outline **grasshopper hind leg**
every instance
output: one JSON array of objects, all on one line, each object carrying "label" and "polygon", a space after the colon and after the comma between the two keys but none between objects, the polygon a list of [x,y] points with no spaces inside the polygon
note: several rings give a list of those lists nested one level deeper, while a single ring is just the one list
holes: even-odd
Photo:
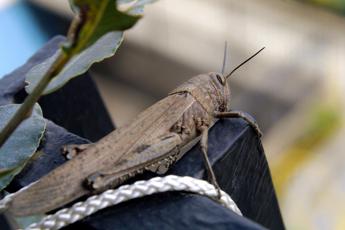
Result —
[{"label": "grasshopper hind leg", "polygon": [[221,191],[216,178],[215,174],[213,170],[207,154],[208,148],[208,127],[206,126],[202,126],[200,129],[202,133],[201,134],[200,147],[201,145],[202,154],[205,166],[207,171],[209,183],[210,181],[215,187],[217,191],[218,195],[218,199],[222,198],[221,197]]},{"label": "grasshopper hind leg", "polygon": [[100,191],[108,188],[115,187],[138,174],[148,171],[161,175],[166,173],[170,167],[179,157],[180,150],[178,146],[181,144],[181,139],[179,135],[175,133],[169,133],[154,140],[149,143],[145,143],[123,158],[115,165],[107,169],[101,170],[88,176],[85,182],[86,187],[94,191]]}]

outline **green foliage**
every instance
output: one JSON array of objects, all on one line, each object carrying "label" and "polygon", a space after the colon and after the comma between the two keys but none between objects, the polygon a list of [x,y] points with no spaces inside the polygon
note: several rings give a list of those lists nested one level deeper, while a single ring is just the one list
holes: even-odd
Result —
[{"label": "green foliage", "polygon": [[[116,51],[120,45],[123,39],[123,32],[109,32],[98,40],[92,45],[88,48],[83,51],[79,54],[74,56],[64,67],[57,76],[52,79],[49,84],[44,91],[43,94],[48,94],[55,91],[60,88],[70,80],[86,72],[90,67],[93,63],[102,61],[104,59],[113,55]],[[34,67],[27,73],[26,78],[26,82],[30,83],[26,87],[26,92],[32,92],[34,88],[40,81],[43,76],[42,73],[46,72],[51,66],[58,57],[63,51],[59,50],[54,55],[46,60],[42,63]]]},{"label": "green foliage", "polygon": [[[42,117],[42,113],[38,105],[34,106],[41,95],[53,92],[61,87],[73,78],[86,72],[93,63],[100,61],[115,54],[123,39],[123,31],[132,27],[138,20],[145,5],[155,0],[70,0],[71,7],[78,14],[73,21],[67,36],[67,40],[63,45],[52,57],[48,58],[40,64],[33,67],[26,75],[26,90],[29,94],[22,105],[9,105],[0,108],[0,126],[1,130],[0,137],[0,190],[2,190],[25,165],[27,161],[36,151],[45,128],[45,123]],[[29,118],[25,119],[28,114],[31,114]]]},{"label": "green foliage", "polygon": [[275,186],[278,196],[282,194],[287,183],[301,165],[313,156],[314,150],[318,148],[333,135],[334,135],[342,124],[342,115],[337,106],[336,107],[327,105],[321,104],[311,112],[309,122],[305,124],[305,127],[301,127],[302,134],[287,150],[282,153],[278,161],[271,164],[271,169]]},{"label": "green foliage", "polygon": [[302,0],[304,1],[311,2],[311,3],[323,6],[337,11],[341,13],[345,14],[345,1],[343,0]]},{"label": "green foliage", "polygon": [[[33,156],[37,149],[39,145],[41,139],[44,133],[46,124],[44,118],[42,117],[42,113],[41,109],[38,104],[36,104],[30,117],[23,121],[19,127],[15,131],[11,136],[0,149],[0,191],[6,187],[18,173],[22,170],[29,159]],[[0,106],[0,128],[2,129],[9,120],[13,115],[20,105],[18,104],[9,104],[11,105]]]},{"label": "green foliage", "polygon": [[83,50],[90,46],[94,43],[100,38],[107,33],[113,31],[123,31],[132,27],[136,23],[140,16],[133,16],[123,13],[118,10],[116,5],[116,1],[112,0],[104,0],[100,1],[90,0],[72,0],[70,1],[73,11],[80,15],[80,16],[76,23],[75,28],[72,28],[69,35],[70,39],[69,43],[65,47],[65,51],[68,53],[78,53]]},{"label": "green foliage", "polygon": [[85,73],[93,63],[98,62],[115,54],[123,39],[123,31],[132,27],[140,18],[139,13],[141,13],[145,5],[154,1],[152,0],[139,0],[135,1],[125,0],[120,1],[110,0],[71,0],[71,7],[79,16],[73,21],[68,34],[68,39],[61,49],[52,57],[46,60],[42,63],[34,67],[27,73],[26,78],[27,86],[26,91],[31,94],[33,90],[42,79],[47,71],[53,66],[55,60],[59,59],[59,64],[56,68],[56,75],[53,76],[52,80],[46,89],[42,94],[47,94],[53,92],[61,87],[73,78]]}]

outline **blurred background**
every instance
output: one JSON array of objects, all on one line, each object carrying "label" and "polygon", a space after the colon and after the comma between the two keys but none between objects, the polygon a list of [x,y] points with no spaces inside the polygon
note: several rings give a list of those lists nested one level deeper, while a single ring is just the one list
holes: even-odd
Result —
[{"label": "blurred background", "polygon": [[[229,49],[228,72],[239,63],[265,45],[267,50],[235,73],[231,80],[232,102],[233,109],[246,111],[256,118],[264,133],[263,142],[286,226],[289,229],[345,229],[345,128],[344,123],[345,99],[345,0],[241,0],[161,0],[145,9],[145,18],[126,34],[125,41],[114,57],[92,67],[91,71],[116,125],[121,126],[141,111],[161,98],[178,85],[196,74],[213,71],[220,71],[223,57],[224,41],[228,41]],[[0,76],[4,75],[19,66],[50,38],[57,34],[66,34],[72,14],[67,0],[46,1],[42,0],[21,1],[17,0],[0,0]]]}]

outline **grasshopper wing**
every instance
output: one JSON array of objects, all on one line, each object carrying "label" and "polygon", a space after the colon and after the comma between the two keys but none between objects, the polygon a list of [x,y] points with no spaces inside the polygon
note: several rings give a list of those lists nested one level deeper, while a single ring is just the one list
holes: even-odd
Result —
[{"label": "grasshopper wing", "polygon": [[127,125],[116,130],[88,148],[71,160],[55,169],[42,178],[25,189],[14,194],[12,201],[8,205],[8,209],[14,216],[22,216],[48,212],[64,205],[72,201],[85,195],[90,194],[90,190],[85,187],[85,179],[89,176],[100,171],[108,169],[117,165],[121,158],[133,153],[137,149],[149,140],[153,140],[168,133],[170,129],[174,124],[183,114],[188,109],[196,102],[192,96],[187,94],[176,94],[170,95],[150,107],[138,115],[136,119]]},{"label": "grasshopper wing", "polygon": [[172,132],[158,138],[158,139],[150,141],[130,154],[127,154],[121,158],[115,166],[104,170],[99,171],[93,175],[89,176],[87,180],[89,182],[89,186],[96,190],[104,190],[119,185],[127,179],[146,170],[151,171],[155,173],[162,174],[166,173],[171,164],[176,161],[183,152],[180,151],[180,147],[182,140],[180,136],[176,133]]}]

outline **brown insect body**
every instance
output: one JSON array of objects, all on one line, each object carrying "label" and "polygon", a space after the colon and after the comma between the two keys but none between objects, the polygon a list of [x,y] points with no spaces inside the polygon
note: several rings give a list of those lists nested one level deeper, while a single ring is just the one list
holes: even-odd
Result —
[{"label": "brown insect body", "polygon": [[13,215],[20,216],[48,212],[85,195],[117,186],[129,178],[146,170],[152,171],[160,174],[165,173],[171,164],[177,160],[187,151],[186,147],[206,129],[213,125],[217,119],[214,115],[215,112],[224,112],[229,110],[230,92],[226,79],[221,73],[210,73],[196,76],[180,86],[167,96],[141,113],[129,124],[114,131],[96,143],[92,144],[81,153],[69,161],[49,173],[26,189],[14,194],[13,200],[9,204],[8,209]]}]

